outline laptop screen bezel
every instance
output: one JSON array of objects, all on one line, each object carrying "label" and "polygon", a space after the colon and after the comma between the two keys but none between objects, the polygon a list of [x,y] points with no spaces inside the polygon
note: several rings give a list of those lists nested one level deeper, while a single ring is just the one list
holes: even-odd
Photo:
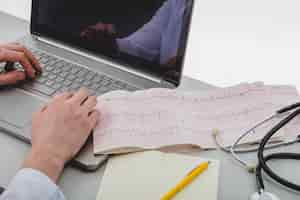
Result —
[{"label": "laptop screen bezel", "polygon": [[[76,45],[76,40],[75,38],[73,39],[69,37],[65,37],[60,33],[55,30],[51,30],[44,27],[39,26],[38,21],[38,16],[39,0],[32,0],[31,20],[30,25],[30,33],[33,35],[40,37],[44,37],[64,44],[73,48],[76,48],[80,50],[86,51],[93,54],[100,58],[109,60],[109,61],[126,67],[130,67],[128,63],[122,63],[122,61],[111,58],[88,50],[83,48],[78,45]],[[189,37],[191,29],[191,26],[193,18],[193,14],[195,6],[195,2],[196,1],[192,0],[193,6],[192,11],[191,18],[188,25],[188,31],[186,40],[184,50],[183,56],[179,62],[181,66],[179,72],[178,70],[179,76],[171,79],[167,77],[164,77],[160,74],[155,73],[155,75],[168,82],[172,84],[176,87],[179,86],[182,78],[184,66],[185,61],[187,52],[187,45],[189,41]],[[137,66],[133,66],[133,69],[137,69],[143,71],[147,73],[153,73],[149,70],[146,70],[144,66],[140,65],[135,65]]]}]

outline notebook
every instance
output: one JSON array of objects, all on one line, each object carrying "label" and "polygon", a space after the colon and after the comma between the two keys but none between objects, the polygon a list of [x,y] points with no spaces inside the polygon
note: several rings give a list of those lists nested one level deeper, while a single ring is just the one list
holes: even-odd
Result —
[{"label": "notebook", "polygon": [[[208,159],[176,154],[169,154],[156,151],[148,151],[146,152],[142,152],[118,156],[110,159],[107,165],[98,194],[97,200],[118,200],[122,199],[135,200],[158,200],[186,176],[190,171],[203,162],[207,161]],[[201,199],[210,200],[217,200],[218,194],[219,165],[219,161],[209,159],[210,163],[208,169],[201,174],[189,185],[182,191],[175,196],[174,200],[197,200]]]},{"label": "notebook", "polygon": [[[94,154],[104,154],[123,153],[144,150],[160,150],[161,148],[175,146],[178,148],[193,145],[199,148],[206,149],[215,148],[216,145],[212,135],[214,131],[218,129],[220,141],[224,146],[230,146],[239,136],[258,122],[263,120],[272,115],[278,109],[300,100],[299,95],[295,87],[287,86],[272,86],[261,83],[255,83],[251,84],[243,84],[227,88],[217,89],[210,91],[203,91],[181,92],[176,90],[160,89],[153,89],[131,93],[124,91],[117,91],[106,94],[100,97],[97,107],[101,113],[101,117],[100,122],[94,132]],[[250,143],[259,141],[272,126],[281,119],[275,119],[258,129],[242,141],[244,143]],[[283,129],[272,139],[280,139],[287,131]],[[300,130],[300,125],[295,124],[297,130]]]}]

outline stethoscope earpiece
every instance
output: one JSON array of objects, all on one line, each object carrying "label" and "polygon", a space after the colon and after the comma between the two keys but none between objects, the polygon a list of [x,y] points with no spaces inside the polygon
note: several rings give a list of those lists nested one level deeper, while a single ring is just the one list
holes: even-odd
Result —
[{"label": "stethoscope earpiece", "polygon": [[255,193],[251,196],[249,200],[279,200],[279,198],[273,194],[266,192],[259,193],[257,192]]}]

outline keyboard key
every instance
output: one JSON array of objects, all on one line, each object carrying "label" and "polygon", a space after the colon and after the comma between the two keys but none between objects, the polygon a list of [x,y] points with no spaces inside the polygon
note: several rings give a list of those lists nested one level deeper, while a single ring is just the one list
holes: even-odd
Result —
[{"label": "keyboard key", "polygon": [[46,83],[47,86],[52,86],[55,82],[51,80],[48,80]]},{"label": "keyboard key", "polygon": [[121,89],[126,88],[122,85],[118,84],[113,84],[113,87]]},{"label": "keyboard key", "polygon": [[84,81],[82,85],[86,87],[87,87],[92,84],[91,83],[91,82],[87,80],[88,81]]},{"label": "keyboard key", "polygon": [[58,75],[64,78],[67,77],[69,73],[67,72],[63,72]]},{"label": "keyboard key", "polygon": [[51,65],[47,65],[44,69],[47,71],[51,71],[55,68],[52,64],[52,67]]},{"label": "keyboard key", "polygon": [[84,82],[85,79],[83,78],[76,78],[74,81],[78,83],[80,83]]},{"label": "keyboard key", "polygon": [[64,81],[64,79],[60,77],[57,77],[55,81],[55,82],[59,83]]},{"label": "keyboard key", "polygon": [[138,88],[128,85],[126,85],[124,89],[130,91],[136,91],[137,89]]},{"label": "keyboard key", "polygon": [[110,84],[111,84],[111,82],[106,80],[103,80],[101,83],[101,85],[106,86]]},{"label": "keyboard key", "polygon": [[57,78],[58,77],[54,74],[51,74],[48,76],[49,80],[53,80]]},{"label": "keyboard key", "polygon": [[71,66],[68,64],[66,65],[61,69],[65,72],[67,72],[71,70]]},{"label": "keyboard key", "polygon": [[48,80],[47,79],[43,77],[40,77],[35,80],[39,83],[44,83]]},{"label": "keyboard key", "polygon": [[53,73],[57,74],[61,73],[62,70],[59,68],[55,68],[57,69],[54,69]]},{"label": "keyboard key", "polygon": [[96,75],[92,74],[87,74],[86,76],[86,80],[90,80],[94,78],[93,77]]},{"label": "keyboard key", "polygon": [[58,61],[54,60],[50,60],[48,63],[47,61],[47,65],[52,66],[53,65]]},{"label": "keyboard key", "polygon": [[67,76],[67,79],[71,81],[72,81],[77,78],[75,75],[71,74]]},{"label": "keyboard key", "polygon": [[62,87],[60,86],[62,85],[55,83],[57,84],[55,84],[50,87],[56,90],[57,90]]},{"label": "keyboard key", "polygon": [[92,81],[92,82],[97,83],[103,80],[103,77],[101,76],[97,76],[93,78]]},{"label": "keyboard key", "polygon": [[97,84],[92,84],[92,86],[91,84],[89,88],[92,90],[97,90],[100,86]]},{"label": "keyboard key", "polygon": [[83,67],[82,66],[81,71],[82,71],[86,73],[91,72],[89,70]]},{"label": "keyboard key", "polygon": [[70,87],[71,90],[78,90],[81,86],[79,84],[75,83],[73,83]]},{"label": "keyboard key", "polygon": [[114,85],[109,85],[105,87],[109,88],[111,90],[115,90],[120,89]]},{"label": "keyboard key", "polygon": [[45,71],[42,72],[42,77],[47,77],[49,74],[49,72]]},{"label": "keyboard key", "polygon": [[42,56],[43,55],[45,54],[41,51],[38,51],[37,54]]},{"label": "keyboard key", "polygon": [[42,58],[38,61],[43,64],[47,64],[48,61],[50,61],[46,58]]},{"label": "keyboard key", "polygon": [[69,91],[69,89],[64,87],[62,87],[56,91],[55,94],[58,95]]},{"label": "keyboard key", "polygon": [[83,77],[88,73],[86,71],[82,70],[79,72],[78,71],[77,77]]},{"label": "keyboard key", "polygon": [[106,76],[102,79],[107,81],[111,81],[114,80],[109,77]]},{"label": "keyboard key", "polygon": [[120,81],[116,80],[118,81],[114,81],[114,84],[119,85],[123,85],[124,83]]},{"label": "keyboard key", "polygon": [[72,67],[71,73],[74,74],[78,73],[80,70],[80,69],[76,67]]},{"label": "keyboard key", "polygon": [[66,86],[69,86],[73,83],[71,81],[67,80],[66,80],[62,83]]},{"label": "keyboard key", "polygon": [[55,65],[56,68],[63,68],[64,66],[64,62],[57,62]]},{"label": "keyboard key", "polygon": [[62,89],[61,87],[59,91],[63,93],[66,92],[70,91],[69,90],[69,88],[67,87],[62,87]]}]

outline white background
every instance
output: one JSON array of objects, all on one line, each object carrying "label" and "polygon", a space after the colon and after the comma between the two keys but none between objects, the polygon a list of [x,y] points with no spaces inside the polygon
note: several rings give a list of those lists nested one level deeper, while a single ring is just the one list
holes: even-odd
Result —
[{"label": "white background", "polygon": [[[300,0],[196,0],[196,6],[193,21],[193,26],[189,45],[184,74],[219,86],[226,86],[248,81],[263,81],[274,84],[293,84],[300,88]],[[30,0],[0,0],[0,10],[10,13],[28,20],[30,15]]]}]

